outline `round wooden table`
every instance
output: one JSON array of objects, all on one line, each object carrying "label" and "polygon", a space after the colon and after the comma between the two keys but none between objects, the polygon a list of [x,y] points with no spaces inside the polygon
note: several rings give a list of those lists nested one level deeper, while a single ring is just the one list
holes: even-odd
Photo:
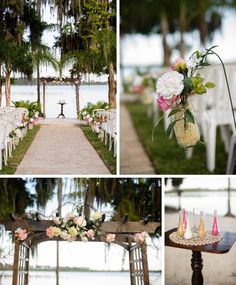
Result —
[{"label": "round wooden table", "polygon": [[202,256],[201,252],[220,254],[228,253],[236,240],[236,233],[230,232],[220,232],[220,233],[222,237],[221,241],[217,242],[217,243],[199,246],[190,246],[178,244],[170,240],[169,236],[172,232],[177,231],[177,228],[175,228],[170,230],[165,233],[165,246],[167,246],[184,249],[191,250],[192,252],[191,266],[193,271],[192,276],[192,285],[202,285],[204,284],[204,280],[202,272],[203,264]]}]

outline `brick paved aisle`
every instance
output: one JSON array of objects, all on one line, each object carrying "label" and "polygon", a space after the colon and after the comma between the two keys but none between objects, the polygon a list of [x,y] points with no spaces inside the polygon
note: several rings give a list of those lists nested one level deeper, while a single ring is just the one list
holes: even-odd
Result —
[{"label": "brick paved aisle", "polygon": [[139,139],[135,130],[129,113],[125,105],[121,104],[120,111],[120,116],[121,120],[120,125],[121,132],[120,137],[121,137],[120,150],[120,174],[155,174],[155,171]]},{"label": "brick paved aisle", "polygon": [[109,174],[109,171],[79,127],[77,120],[51,120],[49,119],[42,125],[33,142],[17,169],[15,175],[30,174],[60,175],[68,174],[72,175],[89,174]]}]

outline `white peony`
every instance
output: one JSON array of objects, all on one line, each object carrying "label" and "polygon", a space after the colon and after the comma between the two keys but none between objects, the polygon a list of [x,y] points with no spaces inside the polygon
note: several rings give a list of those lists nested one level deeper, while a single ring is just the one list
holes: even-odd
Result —
[{"label": "white peony", "polygon": [[175,71],[169,71],[161,76],[158,80],[157,83],[157,87],[156,92],[157,92],[159,96],[161,96],[165,99],[172,99],[173,95],[174,96],[180,95],[183,89],[184,89],[184,85],[183,81],[184,77],[183,75]]}]

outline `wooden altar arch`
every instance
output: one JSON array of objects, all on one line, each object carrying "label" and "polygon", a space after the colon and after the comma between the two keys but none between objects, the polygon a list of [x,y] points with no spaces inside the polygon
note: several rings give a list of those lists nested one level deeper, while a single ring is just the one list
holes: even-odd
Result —
[{"label": "wooden altar arch", "polygon": [[76,101],[77,115],[80,111],[80,98],[79,89],[81,82],[81,78],[67,78],[46,77],[42,77],[41,76],[40,81],[43,85],[43,110],[44,118],[46,118],[46,85],[50,82],[66,83],[70,83],[75,85]]},{"label": "wooden altar arch", "polygon": [[[154,234],[159,226],[160,228],[160,223],[156,222],[151,222],[145,223],[141,221],[139,222],[106,222],[102,223],[101,228],[103,235],[95,237],[95,239],[88,242],[98,241],[96,242],[106,242],[106,234],[111,233],[116,234],[116,239],[114,243],[123,247],[129,252],[130,283],[132,285],[150,285],[147,254],[147,248],[146,244],[138,244],[133,242],[133,237],[135,233],[143,232],[144,231],[150,234]],[[24,242],[15,241],[13,272],[12,285],[29,285],[29,269],[30,249],[36,246],[37,244],[48,241],[63,241],[60,237],[49,239],[46,235],[46,229],[50,226],[56,225],[50,220],[34,221],[36,220],[18,220],[14,221],[8,220],[0,220],[0,223],[5,224],[6,230],[14,232],[18,227],[26,230],[30,233]]]}]

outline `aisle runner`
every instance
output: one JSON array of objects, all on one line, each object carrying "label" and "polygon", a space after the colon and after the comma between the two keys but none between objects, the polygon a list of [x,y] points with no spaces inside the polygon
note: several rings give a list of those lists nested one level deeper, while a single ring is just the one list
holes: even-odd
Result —
[{"label": "aisle runner", "polygon": [[120,159],[120,174],[156,174],[149,159],[140,142],[135,130],[129,114],[127,108],[123,105],[121,105],[120,110],[120,117],[122,119],[120,123],[121,130]]},{"label": "aisle runner", "polygon": [[17,169],[16,174],[42,174],[61,175],[69,174],[73,175],[88,174],[109,174],[109,171],[100,158],[77,124],[66,120],[50,120],[50,124],[42,125],[33,142]]}]

